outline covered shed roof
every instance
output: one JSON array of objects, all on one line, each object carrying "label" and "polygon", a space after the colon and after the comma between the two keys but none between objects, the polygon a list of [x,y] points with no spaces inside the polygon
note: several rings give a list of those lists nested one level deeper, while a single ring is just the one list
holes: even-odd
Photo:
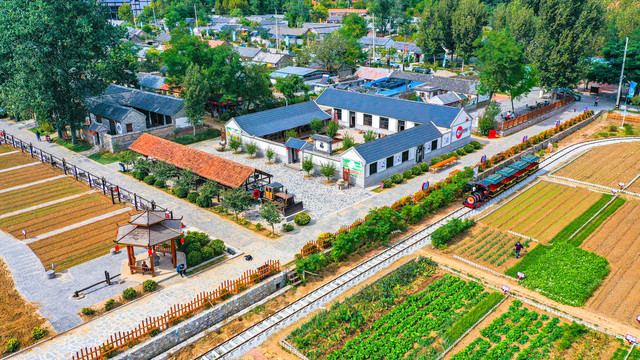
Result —
[{"label": "covered shed roof", "polygon": [[290,148],[302,150],[309,150],[313,148],[313,145],[307,141],[302,140],[294,138],[289,138],[285,144],[285,147]]},{"label": "covered shed roof", "polygon": [[95,100],[96,99],[88,99],[87,102],[87,110],[92,113],[101,117],[121,122],[124,121],[131,112],[137,112],[136,110],[131,108],[119,105],[114,103]]},{"label": "covered shed roof", "polygon": [[500,183],[504,179],[502,176],[495,174],[492,175],[480,181],[479,184],[480,184],[486,187]]},{"label": "covered shed roof", "polygon": [[333,107],[340,108],[404,120],[425,124],[431,123],[441,127],[450,128],[453,122],[463,109],[407,100],[386,97],[333,89],[328,88],[324,91],[316,101],[317,104]]},{"label": "covered shed roof", "polygon": [[112,84],[107,87],[104,95],[100,97],[94,98],[100,100],[119,104],[120,105],[128,106],[168,116],[172,116],[183,108],[183,100],[175,97],[140,90]]},{"label": "covered shed roof", "polygon": [[413,147],[421,145],[436,139],[442,136],[439,130],[431,123],[418,126],[387,136],[355,146],[354,149],[368,163],[377,161],[407,150]]},{"label": "covered shed roof", "polygon": [[517,170],[523,170],[530,164],[524,161],[519,161],[509,165],[509,169],[510,168]]},{"label": "covered shed roof", "polygon": [[129,146],[129,149],[154,159],[171,164],[182,169],[189,169],[198,175],[221,184],[228,187],[237,187],[241,186],[256,172],[255,168],[251,167],[229,160],[198,150],[151,135],[147,133],[143,133],[134,143]]},{"label": "covered shed roof", "polygon": [[309,124],[314,117],[324,120],[330,119],[330,116],[322,110],[312,101],[302,103],[263,111],[233,118],[240,128],[250,135],[257,136],[262,136],[288,130]]},{"label": "covered shed roof", "polygon": [[261,48],[247,47],[234,47],[234,48],[239,54],[242,58],[254,58],[257,54],[261,52],[262,50]]},{"label": "covered shed roof", "polygon": [[527,162],[528,163],[532,163],[536,162],[541,158],[538,156],[532,155],[528,155],[524,157],[520,160]]},{"label": "covered shed roof", "polygon": [[516,174],[518,170],[513,168],[507,167],[506,167],[495,173],[497,174],[506,177],[510,177]]}]

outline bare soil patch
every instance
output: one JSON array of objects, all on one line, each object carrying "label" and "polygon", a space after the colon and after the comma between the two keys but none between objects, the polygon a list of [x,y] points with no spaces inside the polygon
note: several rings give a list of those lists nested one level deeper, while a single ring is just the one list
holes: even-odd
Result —
[{"label": "bare soil patch", "polygon": [[37,165],[21,169],[4,172],[0,178],[0,189],[6,189],[34,182],[61,175],[59,172],[45,165]]},{"label": "bare soil patch", "polygon": [[23,239],[22,229],[27,231],[27,237],[31,237],[46,233],[51,231],[118,210],[123,207],[119,205],[113,205],[111,201],[99,194],[90,194],[14,216],[8,218],[0,219],[0,228],[11,234],[19,239]]},{"label": "bare soil patch", "polygon": [[632,142],[608,145],[593,148],[588,152],[555,173],[556,175],[605,186],[617,189],[619,181],[627,184],[636,176],[640,173],[640,142]]},{"label": "bare soil patch", "polygon": [[606,258],[610,263],[611,271],[602,284],[586,304],[587,308],[612,317],[626,324],[640,329],[636,317],[640,312],[640,281],[637,280],[640,273],[640,239],[640,201],[627,201],[594,232],[582,243],[581,248],[593,252]]},{"label": "bare soil patch", "polygon": [[0,145],[0,154],[9,152],[14,151],[15,151],[13,147],[6,145]]},{"label": "bare soil patch", "polygon": [[9,339],[14,338],[18,340],[20,344],[20,348],[24,348],[37,342],[32,337],[32,332],[33,328],[38,327],[46,328],[49,336],[55,333],[46,320],[39,313],[37,307],[33,304],[25,300],[19,292],[14,287],[13,277],[4,261],[0,258],[0,282],[1,286],[0,297],[0,355],[8,355],[5,351],[5,344]]},{"label": "bare soil patch", "polygon": [[35,162],[39,160],[31,158],[31,156],[19,153],[12,154],[4,155],[0,157],[0,169],[6,169]]},{"label": "bare soil patch", "polygon": [[581,188],[545,181],[541,181],[486,217],[482,221],[490,226],[505,230],[510,230],[520,234],[532,237],[544,243],[548,243],[557,233],[586,210],[601,197],[601,194]]},{"label": "bare soil patch", "polygon": [[0,214],[8,213],[33,206],[84,192],[89,191],[88,187],[81,184],[70,178],[63,178],[32,186],[22,189],[0,194]]},{"label": "bare soil patch", "polygon": [[28,244],[31,249],[41,261],[46,269],[50,269],[52,262],[56,264],[56,270],[60,271],[101,256],[107,254],[110,248],[114,246],[113,240],[116,240],[117,230],[117,223],[124,224],[130,219],[130,215],[125,213],[102,220],[98,221],[86,226],[75,229]]}]

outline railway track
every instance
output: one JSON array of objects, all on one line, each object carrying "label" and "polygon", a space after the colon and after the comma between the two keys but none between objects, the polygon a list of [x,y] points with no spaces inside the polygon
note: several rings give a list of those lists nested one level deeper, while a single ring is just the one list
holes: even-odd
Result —
[{"label": "railway track", "polygon": [[[238,357],[251,348],[257,346],[279,330],[301,319],[346,291],[390,265],[398,259],[415,251],[430,243],[430,235],[438,228],[450,220],[455,218],[462,219],[474,216],[485,209],[486,205],[478,210],[461,207],[451,212],[441,219],[379,254],[364,261],[298,300],[279,310],[269,317],[254,325],[212,349],[197,359],[212,360],[226,360]],[[588,148],[592,147],[624,142],[640,141],[640,137],[629,137],[625,138],[594,140],[575,144],[558,151],[540,163],[539,169],[549,172],[552,166],[558,162],[567,159]],[[492,200],[494,202],[509,196],[537,178],[533,176],[526,179]]]}]

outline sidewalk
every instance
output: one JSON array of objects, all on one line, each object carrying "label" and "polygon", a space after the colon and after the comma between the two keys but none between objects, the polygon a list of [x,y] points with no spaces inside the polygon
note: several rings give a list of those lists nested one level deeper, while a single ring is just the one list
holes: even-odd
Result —
[{"label": "sidewalk", "polygon": [[[422,183],[428,181],[432,184],[447,177],[450,171],[477,164],[483,155],[491,156],[521,142],[525,135],[529,137],[554,126],[557,120],[565,121],[577,115],[572,107],[560,114],[506,138],[479,141],[487,145],[482,150],[462,157],[457,166],[436,174],[427,173],[414,178],[403,184],[373,195],[364,201],[325,217],[312,226],[299,228],[289,235],[273,240],[266,239],[197,207],[137,181],[57,145],[42,143],[35,144],[83,168],[109,180],[173,210],[176,215],[185,215],[185,221],[215,236],[253,256],[255,261],[247,262],[241,256],[216,267],[214,271],[208,271],[187,279],[174,278],[162,284],[165,288],[136,302],[62,335],[16,357],[19,359],[69,358],[82,347],[95,346],[101,343],[116,331],[124,331],[135,327],[146,317],[160,315],[174,304],[186,302],[194,298],[199,292],[215,288],[224,280],[237,278],[246,270],[255,268],[268,260],[280,260],[281,264],[288,263],[305,243],[316,238],[320,233],[336,231],[341,225],[348,225],[358,218],[364,217],[370,208],[390,205],[402,196],[410,195],[421,189]],[[24,140],[35,142],[35,135],[25,130],[23,126],[1,121],[0,128]],[[20,292],[24,294],[28,289],[19,287]],[[575,103],[584,109],[586,103]],[[604,108],[602,103],[597,110]],[[0,253],[5,259],[7,254]]]}]

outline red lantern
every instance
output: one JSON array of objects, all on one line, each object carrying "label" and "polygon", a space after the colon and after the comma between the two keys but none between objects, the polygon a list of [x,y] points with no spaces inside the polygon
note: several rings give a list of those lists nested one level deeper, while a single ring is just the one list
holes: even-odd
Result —
[{"label": "red lantern", "polygon": [[151,256],[152,256],[153,252],[152,249],[149,249],[148,251],[148,255]]},{"label": "red lantern", "polygon": [[185,239],[183,238],[181,238],[180,241],[181,244],[184,244],[185,243]]},{"label": "red lantern", "polygon": [[301,152],[300,151],[300,149],[296,149],[297,153]]},{"label": "red lantern", "polygon": [[287,147],[286,146],[286,150],[289,150],[291,148]]},{"label": "red lantern", "polygon": [[181,223],[181,227],[184,228],[185,227],[184,223]]},{"label": "red lantern", "polygon": [[117,244],[115,247],[115,252],[118,252],[119,251],[119,247]]}]

